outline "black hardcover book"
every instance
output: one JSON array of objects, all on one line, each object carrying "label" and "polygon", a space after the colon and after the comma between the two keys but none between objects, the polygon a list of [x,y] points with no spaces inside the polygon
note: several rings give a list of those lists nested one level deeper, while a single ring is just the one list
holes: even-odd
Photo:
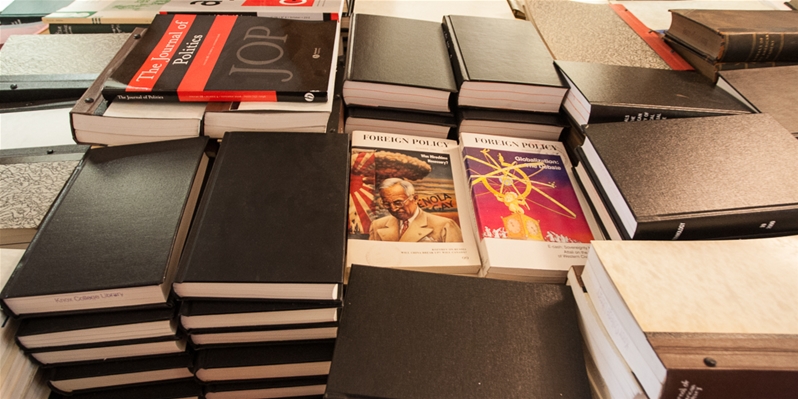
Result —
[{"label": "black hardcover book", "polygon": [[235,132],[225,134],[187,242],[173,290],[182,298],[206,298],[339,301],[343,282],[348,193],[349,145],[348,136],[339,134],[316,134]]},{"label": "black hardcover book", "polygon": [[134,387],[122,387],[114,389],[102,390],[66,395],[53,394],[49,399],[139,399],[143,398],[152,399],[198,399],[202,397],[203,390],[201,385],[193,378],[150,384],[146,384]]},{"label": "black hardcover book", "polygon": [[360,130],[442,138],[446,138],[457,125],[456,121],[451,113],[416,112],[408,110],[389,109],[382,107],[355,107],[346,108],[347,115],[345,126],[345,132],[350,135],[353,131]]},{"label": "black hardcover book", "polygon": [[215,301],[189,300],[182,303],[180,309],[180,319],[181,325],[184,329],[233,327],[296,324],[337,322],[340,304],[325,302],[275,302],[253,301]]},{"label": "black hardcover book", "polygon": [[332,357],[335,340],[323,341],[222,348],[209,348],[197,352],[195,376],[203,382],[220,381],[229,381],[299,377],[320,376],[328,374]]},{"label": "black hardcover book", "polygon": [[564,285],[540,284],[456,276],[352,265],[347,294],[325,398],[347,398],[589,398],[590,389],[585,369],[577,311],[573,296]]},{"label": "black hardcover book", "polygon": [[55,367],[48,372],[48,383],[53,390],[63,394],[69,394],[76,391],[85,392],[90,390],[105,389],[124,385],[129,387],[134,384],[141,384],[188,378],[193,378],[193,353],[184,352],[179,354],[132,359],[109,359],[87,364]]},{"label": "black hardcover book", "polygon": [[27,349],[96,343],[168,336],[174,336],[177,331],[177,322],[174,308],[163,308],[161,309],[147,309],[118,312],[107,312],[46,317],[38,317],[23,320],[16,335],[16,339],[20,346]]},{"label": "black hardcover book", "polygon": [[585,193],[588,199],[595,216],[595,220],[599,221],[604,234],[607,239],[615,240],[630,239],[629,235],[622,227],[622,223],[617,213],[611,205],[610,201],[605,192],[602,188],[596,175],[585,155],[581,145],[575,149],[575,155],[578,162],[574,168],[574,174],[577,178],[581,187]]},{"label": "black hardcover book", "polygon": [[745,69],[730,71],[722,71],[719,76],[759,111],[769,114],[794,135],[798,135],[798,112],[795,112],[795,104],[798,104],[798,65],[758,69]]},{"label": "black hardcover book", "polygon": [[327,376],[316,376],[314,377],[278,379],[276,380],[265,380],[248,382],[226,383],[221,383],[207,384],[205,399],[242,397],[243,398],[265,398],[288,397],[301,399],[315,396],[321,398],[326,387]]},{"label": "black hardcover book", "polygon": [[434,22],[366,14],[355,14],[351,19],[348,54],[343,95],[347,105],[375,106],[437,112],[450,112],[450,97],[457,89],[440,24]]},{"label": "black hardcover book", "polygon": [[565,127],[569,126],[568,120],[559,113],[544,113],[475,108],[460,108],[457,115],[459,132],[483,134],[492,134],[504,136],[557,141]]},{"label": "black hardcover book", "polygon": [[157,15],[136,47],[105,83],[102,94],[108,100],[190,101],[195,102],[218,101],[297,101],[301,102],[326,101],[328,85],[334,74],[331,68],[338,21],[305,21],[249,16],[223,15],[176,15]]},{"label": "black hardcover book", "polygon": [[677,9],[671,11],[671,25],[667,31],[669,35],[697,52],[717,61],[742,62],[798,61],[798,14],[781,10],[713,10]]},{"label": "black hardcover book", "polygon": [[189,336],[190,342],[194,347],[199,349],[214,346],[218,347],[229,346],[236,346],[293,341],[307,341],[333,339],[337,338],[338,321],[307,324],[287,324],[233,327],[207,328],[191,329]]},{"label": "black hardcover book", "polygon": [[38,363],[45,366],[79,364],[109,359],[140,358],[151,356],[182,353],[186,351],[186,340],[174,335],[171,336],[110,342],[104,342],[97,344],[74,345],[66,346],[30,349],[26,352]]},{"label": "black hardcover book", "polygon": [[592,124],[585,129],[587,137],[582,149],[598,184],[621,221],[621,228],[632,239],[670,240],[736,238],[792,234],[798,233],[798,180],[793,176],[798,168],[798,141],[768,114],[745,115],[654,121],[637,124]]},{"label": "black hardcover book", "polygon": [[443,17],[443,26],[453,68],[458,85],[458,106],[466,106],[557,113],[568,88],[561,80],[554,65],[552,56],[533,24],[527,21],[448,15]]},{"label": "black hardcover book", "polygon": [[677,71],[557,60],[555,63],[562,72],[571,88],[563,104],[564,109],[577,125],[582,126],[591,123],[622,122],[751,113],[750,109],[723,89],[716,87],[703,76],[695,71]]},{"label": "black hardcover book", "polygon": [[23,315],[142,306],[162,306],[166,304],[184,242],[199,193],[208,159],[205,153],[207,137],[135,145],[90,149],[81,165],[65,186],[0,295],[4,309],[15,315]]}]

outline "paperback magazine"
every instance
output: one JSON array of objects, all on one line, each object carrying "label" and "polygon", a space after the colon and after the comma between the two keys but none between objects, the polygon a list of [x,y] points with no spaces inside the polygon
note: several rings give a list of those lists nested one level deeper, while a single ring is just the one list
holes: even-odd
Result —
[{"label": "paperback magazine", "polygon": [[347,265],[355,264],[435,271],[447,273],[476,273],[481,266],[467,207],[468,201],[456,142],[451,140],[383,133],[356,131],[352,135]]},{"label": "paperback magazine", "polygon": [[474,211],[474,219],[484,266],[484,273],[490,273],[557,279],[564,279],[570,266],[585,264],[590,241],[595,237],[596,226],[591,215],[584,212],[586,204],[583,195],[574,183],[570,165],[562,145],[558,142],[462,133],[460,139],[464,166]]}]

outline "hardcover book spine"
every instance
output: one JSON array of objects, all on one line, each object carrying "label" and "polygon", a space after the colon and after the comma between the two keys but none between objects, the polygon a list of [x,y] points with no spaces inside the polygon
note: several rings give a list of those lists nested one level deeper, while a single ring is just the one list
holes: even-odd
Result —
[{"label": "hardcover book spine", "polygon": [[630,105],[591,104],[591,110],[588,123],[634,122],[639,121],[655,120],[677,118],[704,117],[747,113],[740,111],[716,110],[705,109],[700,110],[692,109],[656,108],[652,108],[648,106],[642,106],[638,107]]},{"label": "hardcover book spine", "polygon": [[730,62],[758,62],[781,61],[798,61],[798,32],[778,32],[732,33],[723,33],[725,38],[725,42],[717,61]]},{"label": "hardcover book spine", "polygon": [[715,369],[707,367],[706,369],[683,369],[669,370],[660,398],[665,399],[685,399],[689,398],[712,399],[756,398],[767,399],[785,398],[789,396],[788,392],[798,392],[798,370],[731,370]]},{"label": "hardcover book spine", "polygon": [[468,79],[468,75],[463,58],[455,38],[454,30],[450,18],[445,15],[442,27],[444,36],[451,64],[458,89],[459,89],[464,81]]},{"label": "hardcover book spine", "polygon": [[76,34],[99,33],[132,33],[137,28],[146,28],[149,24],[50,24],[48,27],[50,34]]},{"label": "hardcover book spine", "polygon": [[791,209],[779,209],[758,211],[748,211],[744,210],[719,214],[691,217],[687,215],[678,217],[657,220],[639,221],[633,239],[650,240],[696,240],[781,235],[798,233],[798,209]]}]

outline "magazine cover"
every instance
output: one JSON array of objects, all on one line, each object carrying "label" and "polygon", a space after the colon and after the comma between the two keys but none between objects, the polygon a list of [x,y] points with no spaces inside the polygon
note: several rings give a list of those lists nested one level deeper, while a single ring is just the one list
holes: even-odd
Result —
[{"label": "magazine cover", "polygon": [[574,183],[570,163],[560,142],[481,135],[464,133],[461,136],[462,155],[474,210],[475,225],[487,273],[565,278],[569,266],[585,264],[590,241],[594,239],[595,223],[583,210],[586,203],[583,195]]},{"label": "magazine cover", "polygon": [[467,208],[460,207],[468,202],[464,177],[460,168],[460,160],[456,141],[450,140],[361,131],[355,131],[352,136],[347,265],[356,264],[429,270],[450,273],[476,273],[480,267],[480,261]]}]

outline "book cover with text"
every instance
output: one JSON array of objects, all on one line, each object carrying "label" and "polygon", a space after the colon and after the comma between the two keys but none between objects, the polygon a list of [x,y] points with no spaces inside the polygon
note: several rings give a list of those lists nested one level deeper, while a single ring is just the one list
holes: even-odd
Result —
[{"label": "book cover with text", "polygon": [[[560,142],[511,138],[463,133],[461,137],[462,155],[474,210],[475,223],[484,263],[496,273],[525,275],[525,271],[509,269],[530,269],[552,271],[541,273],[564,278],[569,266],[584,263],[590,241],[595,238],[583,207],[584,200],[573,180],[571,168]],[[530,256],[533,249],[540,252],[537,256]]]}]

